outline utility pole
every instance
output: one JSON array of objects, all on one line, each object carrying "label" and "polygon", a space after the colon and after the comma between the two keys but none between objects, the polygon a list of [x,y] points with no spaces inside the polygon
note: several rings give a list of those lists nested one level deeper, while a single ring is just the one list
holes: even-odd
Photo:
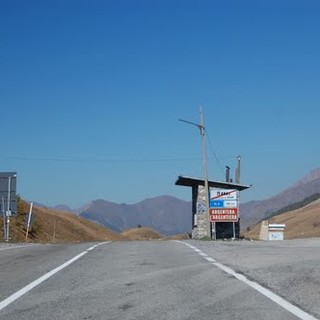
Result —
[{"label": "utility pole", "polygon": [[[209,193],[208,177],[207,168],[207,162],[205,136],[205,130],[204,123],[202,106],[200,106],[200,131],[202,143],[203,160],[204,172],[204,178],[206,199],[207,219],[208,219],[207,226],[207,234],[210,239],[212,238],[211,229],[212,229],[211,224],[209,220],[209,202],[210,204]],[[215,222],[214,224],[213,222],[214,232],[214,240],[216,237]]]},{"label": "utility pole", "polygon": [[[201,139],[202,145],[203,167],[204,167],[204,182],[206,202],[207,224],[207,235],[210,239],[212,238],[211,229],[211,223],[209,220],[209,186],[208,181],[207,164],[205,136],[205,128],[204,123],[202,106],[199,107],[200,113],[200,124],[198,124],[184,120],[180,119],[178,120],[192,125],[193,125],[199,128],[200,132]],[[215,223],[213,223],[214,240],[215,238],[216,240],[216,232]]]}]

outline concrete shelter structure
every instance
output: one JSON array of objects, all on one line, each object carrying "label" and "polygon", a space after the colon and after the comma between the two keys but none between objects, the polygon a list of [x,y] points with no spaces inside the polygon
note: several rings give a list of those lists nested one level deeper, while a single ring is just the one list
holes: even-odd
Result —
[{"label": "concrete shelter structure", "polygon": [[[174,185],[192,187],[192,239],[199,239],[203,238],[207,236],[208,210],[206,207],[206,196],[205,183],[204,179],[195,178],[182,176],[179,176]],[[231,222],[216,222],[216,239],[232,238],[234,236],[233,223]],[[250,188],[250,186],[231,182],[223,182],[219,181],[209,180],[208,183],[209,188],[230,189],[234,189],[240,191]],[[240,218],[239,221],[235,223],[235,238],[239,238],[240,232]]]}]

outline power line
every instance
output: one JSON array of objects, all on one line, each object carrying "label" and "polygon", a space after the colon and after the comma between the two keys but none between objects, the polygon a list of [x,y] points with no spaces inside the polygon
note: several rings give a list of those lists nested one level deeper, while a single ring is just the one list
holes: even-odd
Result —
[{"label": "power line", "polygon": [[60,157],[62,158],[52,157],[33,157],[11,156],[3,156],[2,159],[11,160],[26,161],[61,162],[89,162],[116,163],[114,162],[121,163],[136,163],[159,162],[167,162],[190,161],[201,161],[201,157],[184,157],[174,158],[176,157],[170,158],[144,158],[136,159],[130,158],[126,159],[122,158],[113,159],[109,158],[89,158],[75,157],[71,158],[65,157],[66,158]]},{"label": "power line", "polygon": [[214,158],[215,158],[222,173],[223,176],[224,174],[224,170],[222,165],[218,158],[216,153],[214,149],[208,134],[207,133],[207,138],[212,152],[214,156]]}]

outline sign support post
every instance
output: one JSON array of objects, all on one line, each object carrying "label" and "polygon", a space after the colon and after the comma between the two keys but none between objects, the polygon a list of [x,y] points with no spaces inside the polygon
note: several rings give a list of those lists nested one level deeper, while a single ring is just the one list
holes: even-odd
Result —
[{"label": "sign support post", "polygon": [[5,241],[6,239],[6,220],[5,209],[4,198],[2,195],[2,206],[1,204],[3,219],[3,235]]},{"label": "sign support post", "polygon": [[11,193],[11,176],[9,176],[8,179],[8,194],[7,209],[6,213],[7,223],[6,240],[6,242],[8,242],[10,238],[10,219],[11,213],[10,209]]},{"label": "sign support post", "polygon": [[17,204],[16,191],[16,187],[17,181],[16,183],[17,172],[0,172],[0,187],[1,209],[3,217],[3,222],[4,224],[3,229],[4,241],[8,242],[10,239],[10,221],[12,216],[17,214]]}]

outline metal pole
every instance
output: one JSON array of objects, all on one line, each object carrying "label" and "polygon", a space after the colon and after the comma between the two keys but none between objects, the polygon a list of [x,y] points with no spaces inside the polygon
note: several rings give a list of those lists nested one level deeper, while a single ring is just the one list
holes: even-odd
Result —
[{"label": "metal pole", "polygon": [[235,240],[236,236],[235,231],[235,222],[233,222],[233,238],[231,239]]},{"label": "metal pole", "polygon": [[10,211],[11,193],[11,176],[9,176],[8,179],[8,196],[7,209],[6,213],[7,219],[7,227],[6,236],[6,240],[8,243],[10,236]]},{"label": "metal pole", "polygon": [[238,184],[240,183],[240,179],[241,163],[241,157],[242,156],[238,155],[237,160],[238,160],[236,172],[235,182]]},{"label": "metal pole", "polygon": [[[238,155],[237,160],[237,165],[235,181],[238,184],[240,184],[240,179],[241,163],[241,157],[242,156]],[[233,239],[235,240],[236,237],[235,232],[235,222],[233,222]],[[239,210],[240,196],[239,192],[237,192],[238,196],[237,202],[238,204],[238,213],[239,215]]]},{"label": "metal pole", "polygon": [[[209,190],[208,179],[207,166],[206,153],[205,132],[204,122],[203,117],[203,113],[202,106],[200,106],[200,131],[202,143],[203,162],[204,168],[204,181],[205,185],[206,203],[207,219],[208,217],[207,228],[207,234],[210,239],[212,238],[211,229],[211,223],[209,220]],[[216,239],[216,236],[215,223],[213,223],[214,239]]]},{"label": "metal pole", "polygon": [[[230,167],[228,166],[226,166],[226,182],[231,182],[230,177]],[[232,222],[233,226],[232,224],[233,228],[233,233],[232,240],[235,240],[235,222]]]},{"label": "metal pole", "polygon": [[4,198],[2,195],[2,203],[1,208],[2,206],[3,222],[3,235],[5,241],[6,239],[6,220],[5,209]]}]

